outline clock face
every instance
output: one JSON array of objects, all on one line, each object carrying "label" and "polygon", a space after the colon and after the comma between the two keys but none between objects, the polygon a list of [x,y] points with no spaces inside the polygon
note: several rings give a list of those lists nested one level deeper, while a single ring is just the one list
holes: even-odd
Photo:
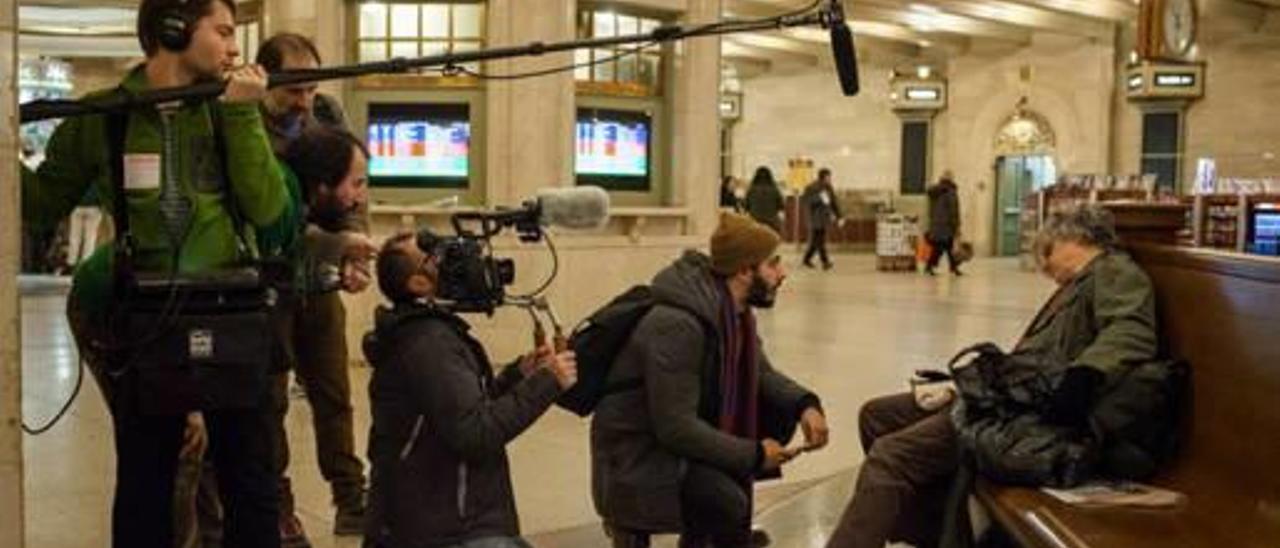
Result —
[{"label": "clock face", "polygon": [[1194,0],[1166,0],[1163,5],[1163,32],[1164,44],[1167,52],[1179,56],[1186,56],[1194,41],[1196,18]]}]

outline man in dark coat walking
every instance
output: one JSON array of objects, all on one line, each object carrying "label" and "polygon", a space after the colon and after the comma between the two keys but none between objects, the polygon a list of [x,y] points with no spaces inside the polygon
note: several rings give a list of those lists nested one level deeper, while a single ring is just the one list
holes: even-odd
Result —
[{"label": "man in dark coat walking", "polygon": [[813,268],[812,259],[816,253],[822,261],[824,270],[830,269],[833,265],[829,258],[826,246],[826,237],[828,228],[843,218],[831,181],[831,169],[821,168],[816,180],[805,188],[802,201],[807,209],[810,235],[809,245],[803,260],[805,267]]},{"label": "man in dark coat walking", "polygon": [[925,271],[928,275],[934,275],[942,254],[946,253],[951,271],[957,276],[961,274],[958,263],[953,253],[953,246],[959,231],[960,219],[957,187],[952,178],[951,171],[946,171],[939,182],[928,190],[930,222],[927,237],[932,249]]},{"label": "man in dark coat walking", "polygon": [[[777,252],[780,237],[770,229],[741,215],[725,213],[711,241],[711,256],[691,250],[655,277],[651,287],[659,303],[640,321],[610,372],[608,385],[636,384],[637,388],[608,395],[595,410],[591,431],[593,499],[617,548],[647,548],[650,533],[681,532],[681,547],[743,548],[751,545],[752,481],[761,473],[774,472],[801,451],[819,449],[827,443],[827,427],[817,396],[773,368],[756,332],[753,308],[770,308],[785,274]],[[805,445],[787,449],[785,445],[797,421],[804,432]]]}]

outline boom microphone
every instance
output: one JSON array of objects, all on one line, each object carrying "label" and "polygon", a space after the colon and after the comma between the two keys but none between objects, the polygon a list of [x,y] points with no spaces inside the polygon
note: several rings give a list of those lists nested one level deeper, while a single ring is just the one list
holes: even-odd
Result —
[{"label": "boom microphone", "polygon": [[526,208],[531,207],[535,209],[538,221],[543,226],[556,226],[574,229],[585,229],[600,228],[608,218],[609,196],[603,189],[597,186],[578,186],[580,187],[546,189],[539,191],[536,198],[526,203]]},{"label": "boom microphone", "polygon": [[858,95],[860,89],[856,55],[852,32],[845,20],[845,16],[841,0],[830,0],[826,12],[826,23],[830,30],[830,38],[834,62],[843,94],[850,97]]}]

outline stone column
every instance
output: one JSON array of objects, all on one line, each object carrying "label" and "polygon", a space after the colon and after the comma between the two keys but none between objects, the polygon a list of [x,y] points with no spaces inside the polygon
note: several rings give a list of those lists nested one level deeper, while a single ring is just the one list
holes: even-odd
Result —
[{"label": "stone column", "polygon": [[0,262],[0,546],[21,548],[24,541],[23,480],[23,435],[21,429],[21,376],[19,307],[16,278],[20,261],[20,225],[17,112],[17,0],[0,0],[0,118],[0,233],[0,257],[7,258]]},{"label": "stone column", "polygon": [[[512,81],[492,80],[486,83],[487,130],[484,136],[488,148],[486,200],[488,204],[513,205],[546,186],[573,186],[573,132],[575,105],[573,72],[562,72],[552,75]],[[553,42],[575,39],[575,2],[571,0],[490,0],[487,11],[487,48],[523,45],[534,41]],[[539,57],[524,57],[488,62],[483,70],[491,74],[523,73],[573,64],[573,52],[563,52]]]},{"label": "stone column", "polygon": [[[676,46],[673,62],[674,80],[671,102],[673,129],[672,205],[691,209],[690,234],[709,236],[715,227],[718,202],[719,174],[719,126],[720,40],[717,36],[685,40]],[[714,21],[720,18],[721,0],[689,0],[682,24],[688,25]]]}]

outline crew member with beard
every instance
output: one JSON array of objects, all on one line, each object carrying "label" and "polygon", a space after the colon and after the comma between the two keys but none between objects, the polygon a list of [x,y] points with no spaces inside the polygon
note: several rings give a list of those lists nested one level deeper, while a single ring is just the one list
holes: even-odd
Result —
[{"label": "crew member with beard", "polygon": [[345,312],[338,291],[361,292],[370,284],[368,239],[359,233],[349,237],[332,237],[343,234],[346,219],[366,207],[368,151],[357,138],[342,130],[313,125],[296,138],[285,151],[284,160],[296,178],[301,196],[296,198],[305,205],[293,227],[281,227],[281,232],[292,230],[293,234],[258,234],[265,248],[288,257],[299,273],[295,291],[282,296],[277,325],[282,344],[284,362],[270,385],[275,415],[272,424],[276,446],[274,468],[278,474],[281,499],[281,534],[283,547],[309,545],[294,509],[292,488],[287,473],[289,450],[284,424],[288,406],[286,371],[292,369],[302,382],[312,413],[317,458],[323,478],[329,483],[335,511],[334,532],[340,535],[358,535],[363,533],[366,481],[363,465],[355,451],[353,416],[345,334]]},{"label": "crew member with beard", "polygon": [[[760,476],[778,473],[782,465],[803,451],[820,449],[827,444],[828,430],[818,397],[772,367],[758,335],[753,309],[772,307],[786,273],[777,252],[780,240],[775,231],[743,215],[724,213],[710,243],[710,255],[691,250],[655,277],[651,286],[658,303],[638,324],[610,371],[608,386],[637,386],[605,396],[594,412],[591,431],[594,502],[617,548],[648,547],[650,533],[681,532],[681,547],[739,548],[751,545],[752,482]],[[804,433],[804,446],[785,447],[798,422]]]},{"label": "crew member with beard", "polygon": [[[317,459],[322,477],[329,483],[334,513],[334,533],[341,535],[362,535],[366,484],[365,470],[355,451],[346,336],[346,311],[338,290],[360,294],[371,284],[370,259],[377,248],[367,235],[366,152],[358,140],[335,133],[348,131],[342,111],[332,98],[320,93],[315,82],[271,88],[262,104],[263,118],[274,149],[296,174],[305,206],[300,246],[293,250],[306,266],[305,287],[284,300],[287,311],[278,317],[285,359],[271,386],[273,408],[277,417],[272,425],[276,443],[274,466],[280,480],[282,545],[286,548],[309,546],[301,522],[296,515],[292,485],[288,473],[290,455],[284,424],[288,408],[288,370],[294,371],[311,407]],[[272,73],[287,70],[313,70],[323,65],[315,43],[303,35],[286,32],[273,35],[258,50],[256,61]]]}]

